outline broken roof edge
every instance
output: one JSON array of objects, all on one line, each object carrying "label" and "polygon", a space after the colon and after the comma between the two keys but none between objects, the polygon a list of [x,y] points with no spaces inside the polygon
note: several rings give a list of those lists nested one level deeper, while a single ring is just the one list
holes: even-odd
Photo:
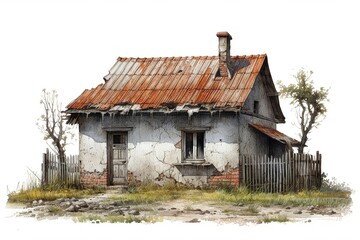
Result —
[{"label": "broken roof edge", "polygon": [[[124,64],[118,74],[117,69],[118,60],[110,70],[108,75],[104,77],[105,83],[100,84],[95,88],[87,89],[65,108],[69,109],[88,110],[93,109],[103,111],[110,111],[118,105],[124,105],[123,100],[128,104],[140,104],[140,108],[147,111],[149,109],[164,109],[162,105],[172,101],[176,101],[182,104],[189,102],[193,102],[211,110],[239,111],[242,107],[244,102],[244,97],[232,98],[230,102],[230,96],[236,96],[230,90],[230,82],[225,83],[229,85],[222,85],[217,82],[211,83],[212,78],[208,72],[204,72],[205,68],[197,66],[197,72],[207,77],[204,79],[199,77],[195,78],[200,82],[188,90],[192,94],[188,94],[186,99],[179,102],[180,96],[176,91],[176,98],[170,96],[168,93],[159,97],[155,97],[154,93],[158,92],[155,88],[156,84],[151,85],[142,83],[146,77],[141,78],[137,77],[142,75],[136,74],[136,77],[130,81],[128,76],[118,79],[123,72],[128,73],[129,69],[136,69],[141,67],[128,65],[132,61],[138,61],[142,58],[119,58],[124,61],[119,64]],[[252,74],[235,73],[234,77],[238,75],[236,84],[233,86],[238,86],[240,81],[245,81],[247,89],[235,89],[247,98],[252,87],[254,80],[259,74],[264,62],[268,58],[266,54],[233,56],[234,63],[234,67],[243,68],[250,68],[245,71]],[[179,80],[183,85],[180,86],[187,90],[189,85],[185,80],[184,74],[180,75],[175,74],[175,78],[171,77],[171,81]],[[145,97],[139,97],[139,94],[134,94],[134,91],[138,91],[139,86],[148,90]],[[210,95],[208,88],[203,88],[204,84],[212,84],[220,87],[212,90]],[[255,64],[241,65],[238,60],[243,61],[244,60]],[[179,87],[177,83],[171,85],[170,89],[174,93],[175,86]],[[230,92],[230,95],[219,95],[218,92]],[[203,59],[213,59],[219,56],[212,57],[198,57]],[[197,58],[197,57],[180,57],[186,61],[186,59]],[[131,97],[124,98],[128,93],[132,93]],[[151,59],[151,61],[157,58],[144,58],[141,60]],[[109,79],[111,82],[111,86],[107,85]],[[131,86],[123,86],[130,82]],[[199,90],[204,91],[204,93],[199,94]],[[132,89],[134,85],[136,81],[136,88]],[[173,75],[171,70],[168,75]],[[175,59],[173,58],[161,58],[164,59]],[[141,80],[139,84],[137,82],[140,78]],[[155,78],[155,73],[151,78]],[[200,62],[202,67],[204,63]],[[148,72],[152,71],[151,68]]]},{"label": "broken roof edge", "polygon": [[288,136],[281,132],[277,130],[272,128],[266,127],[262,125],[257,124],[249,123],[249,125],[261,133],[283,144],[291,143],[291,146],[294,147],[298,147],[300,144],[301,143],[297,140]]},{"label": "broken roof edge", "polygon": [[64,113],[71,114],[89,114],[93,113],[106,114],[116,114],[125,115],[130,113],[162,113],[166,114],[175,113],[190,113],[188,112],[197,113],[220,113],[224,112],[229,113],[231,112],[236,113],[240,113],[242,109],[238,108],[234,108],[212,109],[189,108],[179,110],[173,109],[162,109],[156,108],[158,109],[145,109],[133,110],[129,109],[129,111],[123,110],[110,110],[88,109],[68,109],[64,111]]},{"label": "broken roof edge", "polygon": [[94,88],[89,89],[85,89],[78,97],[73,100],[68,104],[67,104],[65,108],[68,109],[63,112],[65,112],[69,109],[74,108],[73,105],[78,101],[76,100],[81,99],[82,96],[86,93],[90,94],[97,89],[101,88],[105,84],[101,83],[99,84]]},{"label": "broken roof edge", "polygon": [[231,113],[238,114],[242,111],[239,109],[217,109],[209,110],[197,108],[190,108],[188,109],[177,110],[173,109],[151,109],[129,110],[125,110],[121,111],[117,110],[108,111],[110,110],[88,109],[84,110],[84,109],[80,110],[76,109],[68,109],[62,112],[67,113],[67,124],[73,125],[78,123],[79,115],[83,114],[87,117],[91,114],[98,114],[102,116],[108,115],[112,117],[116,115],[123,116],[127,116],[132,115],[134,116],[138,114],[162,114],[166,115],[177,114],[187,114],[190,118],[195,114],[209,114],[212,116],[216,114],[227,114]]}]

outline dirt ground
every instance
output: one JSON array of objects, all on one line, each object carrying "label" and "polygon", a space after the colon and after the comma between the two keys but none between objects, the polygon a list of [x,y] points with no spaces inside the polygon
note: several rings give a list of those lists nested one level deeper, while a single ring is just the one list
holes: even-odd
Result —
[{"label": "dirt ground", "polygon": [[229,203],[199,202],[192,202],[181,200],[176,200],[152,204],[130,205],[124,205],[118,206],[114,201],[110,199],[111,195],[118,193],[117,190],[107,190],[106,193],[100,194],[83,199],[60,199],[50,202],[35,202],[30,206],[26,206],[9,204],[7,208],[12,208],[15,217],[28,217],[40,219],[48,219],[69,218],[75,220],[80,217],[89,216],[99,216],[104,217],[120,215],[124,216],[131,215],[142,217],[155,217],[159,219],[180,222],[187,222],[194,223],[206,221],[210,221],[220,223],[234,223],[242,225],[249,223],[260,223],[267,219],[280,219],[285,217],[288,222],[310,222],[316,219],[322,219],[327,220],[332,219],[337,220],[350,213],[350,207],[324,208],[320,208],[316,206],[301,207],[285,206],[266,206],[268,207],[240,203],[236,205]]}]

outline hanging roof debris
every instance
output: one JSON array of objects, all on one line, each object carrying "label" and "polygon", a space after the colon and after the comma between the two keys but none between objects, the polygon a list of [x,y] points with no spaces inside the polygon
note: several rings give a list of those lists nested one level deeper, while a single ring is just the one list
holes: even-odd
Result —
[{"label": "hanging roof debris", "polygon": [[208,111],[240,111],[244,104],[253,86],[258,75],[262,75],[263,80],[274,111],[276,120],[283,123],[285,118],[280,108],[278,96],[268,67],[267,56],[263,55],[239,56],[230,56],[230,62],[231,78],[219,75],[219,57],[215,56],[199,57],[176,57],[154,58],[119,58],[104,78],[105,82],[92,89],[86,90],[77,98],[67,106],[67,113],[98,112],[119,112],[126,113],[130,111],[179,111],[191,108],[197,108]]}]

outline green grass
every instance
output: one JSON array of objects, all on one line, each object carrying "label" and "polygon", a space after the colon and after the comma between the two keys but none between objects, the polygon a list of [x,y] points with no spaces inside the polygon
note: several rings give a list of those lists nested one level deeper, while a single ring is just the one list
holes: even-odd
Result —
[{"label": "green grass", "polygon": [[169,182],[162,186],[157,185],[151,182],[146,182],[148,183],[143,183],[139,185],[134,185],[129,187],[129,193],[125,194],[116,194],[109,197],[113,200],[115,200],[117,205],[130,205],[145,204],[149,204],[157,202],[161,202],[173,200],[178,199],[182,196],[183,193],[187,191],[187,188],[184,186]]},{"label": "green grass", "polygon": [[[117,206],[126,205],[130,205],[149,204],[180,199],[191,203],[198,202],[207,202],[219,204],[226,203],[236,204],[241,203],[248,205],[269,206],[277,205],[282,206],[307,206],[332,207],[345,206],[351,204],[350,191],[325,191],[311,191],[295,193],[282,194],[260,193],[251,193],[245,188],[237,188],[207,189],[201,190],[188,188],[188,187],[170,182],[162,186],[159,186],[153,183],[149,182],[144,184],[133,185],[129,187],[129,193],[123,194],[115,194],[110,197],[111,200],[115,201]],[[104,192],[103,188],[84,189],[62,188],[51,188],[43,189],[39,187],[34,187],[28,190],[23,190],[8,194],[8,202],[13,203],[30,203],[35,200],[51,201],[60,198],[79,198]]]},{"label": "green grass", "polygon": [[139,207],[141,206],[138,206],[132,209],[136,210],[140,212],[145,211],[154,211],[154,209],[150,207],[143,206]]},{"label": "green grass", "polygon": [[20,192],[15,192],[8,194],[8,203],[30,203],[35,200],[51,201],[55,200],[59,198],[82,198],[86,196],[97,194],[106,191],[103,189],[90,189],[82,190],[70,188],[57,189],[53,190],[43,189],[39,187],[33,189],[23,190],[18,191]]},{"label": "green grass", "polygon": [[286,217],[288,216],[283,215],[280,215],[272,217],[270,216],[266,216],[263,218],[257,221],[258,224],[264,223],[277,222],[284,223],[282,222],[287,222],[290,220]]},{"label": "green grass", "polygon": [[266,207],[275,205],[282,206],[309,206],[314,205],[321,207],[332,207],[345,206],[351,203],[350,192],[327,192],[313,191],[294,193],[283,194],[261,193],[252,193],[243,188],[235,188],[231,190],[227,189],[215,189],[200,190],[181,187],[176,188],[172,185],[161,187],[154,185],[147,185],[143,186],[132,188],[132,193],[124,194],[119,194],[111,196],[112,199],[118,201],[119,205],[128,204],[149,204],[157,202],[161,202],[179,199],[191,202],[203,202],[230,203],[238,204],[239,203],[264,206]]},{"label": "green grass", "polygon": [[194,211],[195,210],[191,205],[187,205],[184,207],[184,211]]},{"label": "green grass", "polygon": [[170,191],[166,190],[149,190],[151,191],[123,194],[119,194],[113,195],[110,197],[112,200],[116,200],[117,204],[120,205],[132,205],[145,204],[149,204],[157,202],[161,202],[173,200],[178,199],[182,196],[181,191],[171,190]]},{"label": "green grass", "polygon": [[241,210],[242,214],[250,216],[254,216],[258,214],[259,212],[258,208],[254,206],[250,206],[246,208]]},{"label": "green grass", "polygon": [[183,192],[183,197],[189,200],[198,201],[204,201],[227,202],[233,203],[256,204],[263,206],[279,205],[304,206],[317,205],[321,207],[331,207],[344,206],[350,204],[351,202],[350,194],[346,192],[321,192],[317,191],[309,192],[292,193],[284,194],[258,193],[250,193],[241,189],[230,192],[218,191],[199,191],[195,190],[188,192],[185,195]]},{"label": "green grass", "polygon": [[139,223],[150,223],[161,222],[162,220],[163,219],[151,216],[130,216],[132,215],[126,216],[105,216],[107,217],[95,215],[93,216],[82,216],[77,218],[76,221],[81,222],[85,222],[104,223],[134,223],[132,222]]},{"label": "green grass", "polygon": [[235,215],[244,216],[257,216],[259,213],[259,211],[256,206],[249,206],[245,208],[238,210],[240,209],[232,209],[226,208],[221,212],[226,213],[227,213]]},{"label": "green grass", "polygon": [[63,210],[61,207],[57,206],[49,206],[48,208],[48,212],[54,214],[58,214],[64,211]]},{"label": "green grass", "polygon": [[114,194],[109,198],[116,201],[116,205],[129,205],[148,204],[173,200],[180,198],[184,192],[186,192],[188,188],[186,186],[173,183],[174,182],[167,182],[162,187],[152,182],[145,182],[147,183],[135,184],[129,186],[129,193],[125,194]]}]

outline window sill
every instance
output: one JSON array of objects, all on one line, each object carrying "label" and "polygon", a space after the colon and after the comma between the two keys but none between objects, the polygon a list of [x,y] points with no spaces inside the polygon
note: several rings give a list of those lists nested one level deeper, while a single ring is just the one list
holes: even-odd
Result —
[{"label": "window sill", "polygon": [[195,164],[205,163],[205,159],[186,159],[182,161],[182,163],[186,163]]},{"label": "window sill", "polygon": [[194,160],[190,161],[188,160],[186,161],[182,161],[184,162],[174,164],[174,166],[209,166],[214,164],[207,162],[204,161],[206,160]]}]

